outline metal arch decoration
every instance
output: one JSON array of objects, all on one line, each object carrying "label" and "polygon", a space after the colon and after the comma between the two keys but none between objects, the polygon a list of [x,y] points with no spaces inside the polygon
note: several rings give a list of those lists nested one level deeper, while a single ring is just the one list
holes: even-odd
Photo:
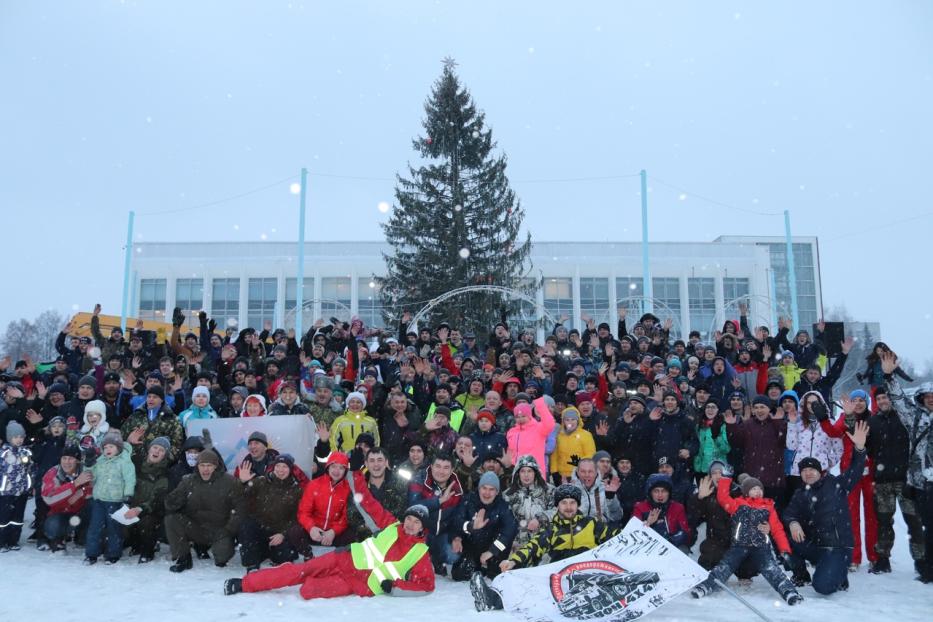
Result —
[{"label": "metal arch decoration", "polygon": [[[753,329],[757,326],[770,326],[772,322],[770,316],[773,302],[774,303],[778,316],[790,317],[790,311],[785,304],[779,302],[765,295],[748,295],[735,298],[724,303],[723,310],[723,316],[727,319],[732,311],[738,316],[738,305],[743,302],[747,304],[750,312],[752,309],[752,303],[758,303],[754,305],[755,311],[764,308],[768,310],[764,313],[758,312],[753,315],[754,321]],[[717,330],[721,330],[718,320],[714,317],[708,334],[713,335]]]},{"label": "metal arch decoration", "polygon": [[[352,314],[350,307],[335,299],[312,299],[310,300],[304,300],[301,309],[303,312],[309,310],[313,312],[316,303],[331,304],[338,308],[341,312],[345,310],[348,322]],[[286,328],[293,328],[298,307],[295,307],[287,312],[283,319]]]},{"label": "metal arch decoration", "polygon": [[[538,305],[535,299],[520,291],[508,287],[492,285],[473,285],[459,288],[446,292],[436,297],[429,302],[417,312],[410,322],[406,330],[417,332],[419,322],[437,305],[449,299],[466,293],[483,291],[503,294],[522,300],[531,304],[538,310]],[[550,320],[553,324],[553,319],[545,307],[541,307],[541,320]]]},{"label": "metal arch decoration", "polygon": [[651,298],[644,296],[631,296],[622,298],[616,300],[615,307],[624,306],[630,311],[634,311],[639,314],[643,313],[643,309],[647,308],[646,302],[650,302],[656,316],[663,320],[669,317],[673,321],[672,332],[675,334],[682,334],[682,327],[679,313],[675,313],[665,302],[656,298]]}]

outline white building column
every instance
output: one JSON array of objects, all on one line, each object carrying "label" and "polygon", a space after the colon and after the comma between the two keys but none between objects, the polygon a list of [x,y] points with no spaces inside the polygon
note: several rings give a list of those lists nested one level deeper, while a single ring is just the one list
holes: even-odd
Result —
[{"label": "white building column", "polygon": [[684,341],[686,342],[688,334],[694,328],[690,325],[689,302],[689,289],[688,280],[690,276],[690,272],[684,268],[681,274],[679,282],[680,297],[681,303],[681,323]]},{"label": "white building column", "polygon": [[177,283],[177,278],[174,274],[166,277],[166,306],[164,318],[167,322],[171,323],[172,319],[172,313],[176,305]]},{"label": "white building column", "polygon": [[571,292],[572,298],[573,317],[572,320],[573,326],[579,330],[581,335],[583,331],[579,325],[583,321],[580,319],[581,315],[580,280],[580,274],[579,265],[575,265],[574,272],[572,279],[572,288]]},{"label": "white building column", "polygon": [[719,268],[714,278],[714,293],[716,309],[716,319],[714,331],[717,330],[725,324],[725,311],[724,290],[723,273],[721,268]]},{"label": "white building column", "polygon": [[[239,308],[238,329],[242,330],[248,326],[248,297],[249,279],[245,269],[241,267],[239,277],[240,284],[239,291]],[[257,332],[262,330],[261,326],[257,328]]]}]

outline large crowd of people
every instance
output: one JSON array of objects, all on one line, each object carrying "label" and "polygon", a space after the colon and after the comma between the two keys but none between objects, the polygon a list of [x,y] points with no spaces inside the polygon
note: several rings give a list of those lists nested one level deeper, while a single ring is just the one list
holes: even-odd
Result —
[{"label": "large crowd of people", "polygon": [[[672,340],[670,324],[647,312],[631,325],[624,308],[616,329],[583,316],[583,332],[557,324],[540,344],[534,330],[514,331],[502,320],[483,339],[445,323],[409,331],[410,314],[402,314],[397,333],[367,328],[359,319],[319,321],[304,335],[266,326],[223,332],[201,311],[198,333],[184,332],[185,316],[176,308],[171,333],[161,344],[137,329],[102,335],[96,306],[89,336],[78,337],[70,324],[59,333],[55,363],[40,373],[30,357],[0,361],[0,549],[6,556],[28,544],[50,552],[81,551],[86,564],[115,563],[128,554],[147,564],[168,550],[173,573],[189,571],[199,563],[242,564],[246,572],[223,586],[228,595],[298,585],[303,598],[431,593],[438,576],[469,583],[478,609],[501,608],[501,597],[487,582],[500,573],[570,557],[610,539],[635,517],[711,572],[691,595],[704,598],[734,574],[743,583],[759,575],[790,605],[803,601],[804,585],[825,596],[847,588],[849,572],[890,573],[896,507],[906,523],[917,579],[933,583],[933,384],[926,383],[908,398],[895,353],[879,342],[859,368],[864,388],[841,395],[833,390],[853,346],[851,337],[837,345],[781,320],[776,329],[749,326],[745,308],[705,342],[698,333]],[[241,463],[227,466],[209,433],[188,434],[202,419],[266,416],[309,417],[319,440],[300,459],[277,450],[260,430],[245,439],[249,451]],[[34,516],[25,516],[29,499],[35,499]]]}]

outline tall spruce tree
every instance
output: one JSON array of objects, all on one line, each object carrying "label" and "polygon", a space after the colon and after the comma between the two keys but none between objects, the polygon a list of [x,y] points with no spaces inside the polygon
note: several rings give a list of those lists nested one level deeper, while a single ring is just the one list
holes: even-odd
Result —
[{"label": "tall spruce tree", "polygon": [[[523,284],[522,279],[528,271],[527,259],[530,252],[530,234],[520,241],[519,233],[524,213],[506,178],[506,155],[492,155],[496,144],[484,124],[485,114],[477,110],[468,91],[461,85],[455,72],[456,63],[448,58],[425,106],[424,135],[415,138],[411,144],[426,162],[417,168],[409,164],[409,178],[397,175],[396,204],[390,220],[382,227],[394,253],[385,255],[388,275],[381,280],[381,294],[384,306],[395,319],[403,309],[416,312],[430,300],[448,291],[469,285],[499,285],[528,293],[534,288]],[[456,326],[477,331],[487,330],[502,317],[517,310],[519,303],[514,297],[486,291],[473,292],[452,298],[436,306],[427,320],[433,325],[443,319]]]}]

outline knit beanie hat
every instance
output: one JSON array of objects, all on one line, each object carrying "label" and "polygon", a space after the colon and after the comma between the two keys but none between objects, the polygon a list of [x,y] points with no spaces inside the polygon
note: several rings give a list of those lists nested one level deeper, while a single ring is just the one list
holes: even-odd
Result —
[{"label": "knit beanie hat", "polygon": [[198,455],[197,464],[212,464],[216,467],[220,467],[220,462],[218,456],[216,452],[212,450],[202,450]]},{"label": "knit beanie hat", "polygon": [[360,400],[364,409],[366,408],[367,404],[367,400],[365,395],[361,392],[357,391],[353,391],[348,394],[346,400],[346,402],[348,405],[351,399],[356,399]]},{"label": "knit beanie hat", "polygon": [[210,392],[208,388],[204,386],[198,386],[193,389],[192,394],[192,399],[198,396],[202,396],[210,398]]},{"label": "knit beanie hat", "polygon": [[422,523],[422,529],[426,526],[429,516],[429,512],[425,505],[415,504],[406,509],[402,518],[410,516],[417,518]]},{"label": "knit beanie hat", "polygon": [[257,441],[268,447],[268,439],[265,433],[259,431],[255,431],[249,435],[248,439],[248,443],[250,442]]},{"label": "knit beanie hat", "polygon": [[760,480],[744,473],[738,476],[737,480],[740,484],[743,496],[748,496],[753,488],[758,487],[764,491],[764,486]]},{"label": "knit beanie hat", "polygon": [[497,493],[500,489],[500,482],[498,477],[495,473],[487,471],[480,477],[477,488],[484,486],[490,486],[496,489]]},{"label": "knit beanie hat", "polygon": [[569,498],[574,499],[579,504],[582,498],[582,492],[579,487],[571,484],[565,483],[556,488],[553,496],[555,505],[559,503],[561,500]]},{"label": "knit beanie hat", "polygon": [[611,456],[609,452],[604,450],[599,450],[592,456],[592,460],[597,463],[602,459],[607,459],[611,460]]},{"label": "knit beanie hat", "polygon": [[113,445],[117,448],[118,452],[122,452],[124,444],[122,435],[118,429],[110,429],[104,436],[101,442],[101,446],[102,450],[106,445]]},{"label": "knit beanie hat", "polygon": [[12,419],[7,425],[6,430],[6,435],[7,441],[17,436],[22,437],[26,436],[25,428],[18,422]]},{"label": "knit beanie hat", "polygon": [[154,439],[150,442],[150,447],[154,446],[158,446],[163,448],[167,454],[171,449],[171,443],[169,439],[165,436],[161,436]]}]

